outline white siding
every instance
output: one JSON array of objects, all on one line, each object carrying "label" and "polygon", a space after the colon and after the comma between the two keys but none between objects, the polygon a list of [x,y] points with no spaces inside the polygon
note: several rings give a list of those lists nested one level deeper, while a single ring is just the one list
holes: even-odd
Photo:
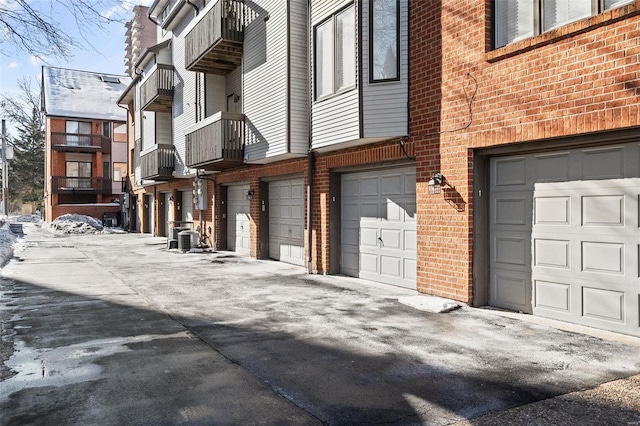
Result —
[{"label": "white siding", "polygon": [[172,128],[171,113],[155,113],[156,117],[156,144],[172,144]]},{"label": "white siding", "polygon": [[156,62],[159,64],[172,65],[171,49],[165,48],[159,51],[156,57]]},{"label": "white siding", "polygon": [[359,138],[359,103],[357,90],[352,90],[348,92],[319,102],[314,102],[312,109],[313,116],[312,121],[312,144],[313,148],[317,148],[348,141],[354,140]]},{"label": "white siding", "polygon": [[363,46],[362,50],[363,64],[362,74],[363,80],[363,134],[365,138],[404,136],[408,134],[408,0],[400,0],[400,81],[393,82],[369,83],[369,1],[363,2],[362,32]]},{"label": "white siding", "polygon": [[184,162],[185,154],[185,129],[196,123],[196,72],[186,71],[184,61],[185,61],[184,38],[186,35],[185,29],[191,18],[189,14],[183,21],[178,24],[174,30],[173,47],[173,63],[175,70],[175,79],[173,109],[173,141],[176,151],[176,162],[174,175],[178,177],[186,174]]},{"label": "white siding", "polygon": [[245,2],[257,15],[245,28],[243,74],[243,105],[245,116],[245,158],[249,161],[257,161],[270,157],[287,153],[287,15],[286,11],[287,3],[281,0],[257,0]]},{"label": "white siding", "polygon": [[[311,127],[313,148],[320,148],[339,143],[355,140],[360,137],[359,95],[358,88],[320,101],[314,101],[312,105],[312,120]],[[316,25],[347,5],[355,2],[351,0],[347,1],[323,0],[313,0],[312,5],[312,26]],[[310,50],[312,57],[312,67],[313,65],[313,27],[310,34],[311,44]],[[311,88],[314,82],[312,80]]]},{"label": "white siding", "polygon": [[312,17],[311,15],[312,26],[316,25],[328,17],[328,16],[344,7],[349,4],[353,4],[355,0],[312,0],[311,3],[312,10],[311,11]]},{"label": "white siding", "polygon": [[143,125],[142,134],[142,143],[141,150],[145,151],[151,148],[156,144],[155,137],[155,113],[148,111],[142,111],[142,127]]},{"label": "white siding", "polygon": [[224,111],[226,106],[225,90],[226,84],[226,80],[224,76],[212,74],[205,74],[206,94],[206,112],[205,116],[208,117],[221,111]]},{"label": "white siding", "polygon": [[[239,96],[238,102],[235,106],[235,110],[238,114],[243,112],[242,104],[243,106],[242,81],[242,67],[238,67],[226,76],[225,101],[225,108],[226,106],[226,97],[234,93]],[[226,112],[232,112],[231,110]]]},{"label": "white siding", "polygon": [[292,153],[306,154],[309,148],[309,112],[308,108],[309,90],[308,46],[306,42],[308,35],[307,19],[308,15],[307,2],[298,0],[290,2],[289,36],[290,60],[289,66],[290,78],[290,118],[290,148]]}]

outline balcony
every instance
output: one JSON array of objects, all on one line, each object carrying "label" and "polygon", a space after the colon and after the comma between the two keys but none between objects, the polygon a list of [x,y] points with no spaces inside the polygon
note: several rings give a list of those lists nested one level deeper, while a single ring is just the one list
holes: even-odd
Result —
[{"label": "balcony", "polygon": [[218,0],[204,15],[185,38],[185,62],[187,70],[221,75],[225,75],[241,65],[245,19],[244,2],[232,0]]},{"label": "balcony", "polygon": [[186,130],[186,141],[185,164],[191,168],[197,168],[212,171],[220,171],[243,164],[243,150],[244,114],[238,114],[219,112]]},{"label": "balcony", "polygon": [[153,150],[141,156],[140,158],[141,178],[148,180],[166,180],[173,179],[173,173],[175,165],[175,147],[172,145],[157,145]]},{"label": "balcony", "polygon": [[111,139],[98,135],[83,134],[71,133],[51,133],[51,145],[52,149],[58,151],[91,153],[96,152],[111,153]]},{"label": "balcony", "polygon": [[153,72],[144,82],[141,86],[140,92],[142,109],[147,111],[160,112],[171,112],[172,108],[174,89],[174,67],[170,65],[166,65],[158,64]]},{"label": "balcony", "polygon": [[110,180],[99,177],[78,177],[56,176],[52,176],[52,193],[93,194],[111,194],[111,189]]}]

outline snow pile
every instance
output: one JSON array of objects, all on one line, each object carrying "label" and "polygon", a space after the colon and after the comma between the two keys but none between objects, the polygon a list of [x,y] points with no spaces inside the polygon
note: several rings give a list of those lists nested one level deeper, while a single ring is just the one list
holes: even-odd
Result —
[{"label": "snow pile", "polygon": [[423,295],[416,296],[412,296],[402,297],[398,299],[400,303],[414,308],[423,311],[435,313],[445,313],[460,307],[460,304],[452,300],[433,296]]},{"label": "snow pile", "polygon": [[41,221],[41,217],[38,215],[22,215],[18,216],[9,218],[12,222],[29,223],[36,223],[40,221]]},{"label": "snow pile", "polygon": [[54,233],[61,234],[93,234],[100,233],[103,229],[101,221],[89,216],[77,214],[65,214],[57,218],[52,222],[45,225],[48,230]]},{"label": "snow pile", "polygon": [[13,256],[14,246],[18,238],[10,231],[8,223],[5,223],[0,230],[0,267],[5,265]]}]

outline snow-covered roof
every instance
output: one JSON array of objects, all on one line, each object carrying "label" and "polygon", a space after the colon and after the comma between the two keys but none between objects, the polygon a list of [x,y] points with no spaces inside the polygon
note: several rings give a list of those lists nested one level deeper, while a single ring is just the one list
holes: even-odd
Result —
[{"label": "snow-covered roof", "polygon": [[116,102],[123,92],[131,82],[130,76],[67,69],[43,66],[42,72],[43,92],[45,114],[52,116],[108,120],[115,120],[126,121],[126,110],[118,106]]}]

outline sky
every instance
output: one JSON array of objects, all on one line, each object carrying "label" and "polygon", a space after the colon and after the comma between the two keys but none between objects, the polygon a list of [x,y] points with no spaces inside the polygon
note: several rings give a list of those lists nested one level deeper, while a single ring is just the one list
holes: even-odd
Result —
[{"label": "sky", "polygon": [[[38,88],[40,83],[41,67],[45,65],[57,67],[125,75],[125,35],[126,29],[123,22],[113,22],[106,25],[101,29],[96,29],[89,33],[85,31],[83,35],[93,47],[84,42],[84,49],[76,51],[68,61],[62,58],[47,58],[44,62],[26,53],[15,53],[13,48],[6,54],[0,53],[0,93],[9,95],[18,94],[17,81],[23,77],[32,78],[32,87]],[[135,1],[123,0],[119,7],[120,14],[126,22],[133,16],[131,11],[135,5],[142,5],[149,6],[153,0],[141,0]],[[60,24],[80,40],[77,28],[72,18],[67,14],[64,15]],[[7,123],[9,133],[13,133],[11,123]],[[105,10],[104,14],[111,15],[113,11]],[[45,0],[33,0],[37,3],[41,3]],[[53,7],[61,8],[53,1]],[[0,0],[0,5],[6,1]]]}]

